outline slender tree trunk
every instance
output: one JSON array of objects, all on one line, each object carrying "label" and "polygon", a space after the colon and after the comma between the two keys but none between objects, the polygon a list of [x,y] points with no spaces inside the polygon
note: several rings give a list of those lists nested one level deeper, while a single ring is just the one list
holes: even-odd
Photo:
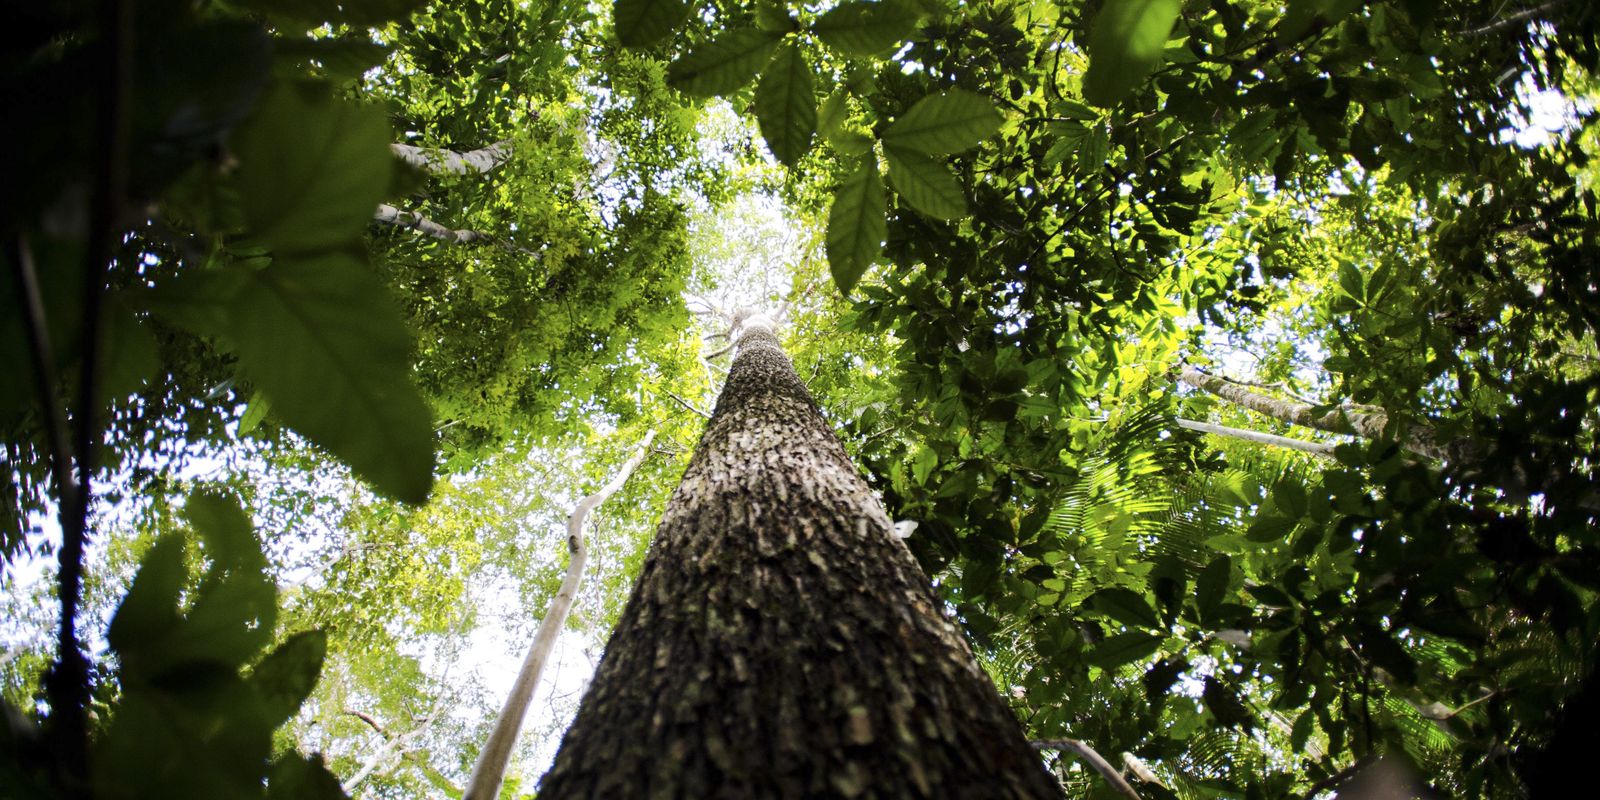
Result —
[{"label": "slender tree trunk", "polygon": [[540,798],[1019,798],[1059,797],[1059,789],[952,623],[908,550],[892,533],[891,522],[819,414],[763,315],[743,322],[735,361],[711,421],[664,515],[649,557],[576,718],[539,792]]},{"label": "slender tree trunk", "polygon": [[583,578],[587,552],[583,531],[589,513],[617,492],[649,454],[656,432],[651,430],[637,447],[637,452],[625,462],[611,480],[598,491],[582,499],[568,518],[569,563],[562,583],[550,604],[495,725],[476,763],[463,800],[491,800],[499,795],[505,772],[530,703],[546,662],[566,621]]}]

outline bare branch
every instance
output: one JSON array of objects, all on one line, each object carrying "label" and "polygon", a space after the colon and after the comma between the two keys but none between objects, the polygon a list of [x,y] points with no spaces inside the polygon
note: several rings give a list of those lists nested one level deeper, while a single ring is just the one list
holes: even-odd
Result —
[{"label": "bare branch", "polygon": [[1184,419],[1179,418],[1175,420],[1179,427],[1206,433],[1312,453],[1324,457],[1332,457],[1335,444],[1323,442],[1315,442],[1215,424]]},{"label": "bare branch", "polygon": [[1034,741],[1030,743],[1036,750],[1057,750],[1071,752],[1098,772],[1118,792],[1131,800],[1140,800],[1140,796],[1119,772],[1090,746],[1081,740],[1067,738],[1061,739]]},{"label": "bare branch", "polygon": [[461,152],[440,148],[423,148],[400,143],[391,144],[391,151],[402,161],[414,167],[435,174],[453,174],[460,175],[488,172],[506,161],[511,153],[510,140],[502,140],[483,148]]},{"label": "bare branch", "polygon": [[666,394],[684,408],[707,419],[711,418],[711,414],[691,404],[686,400],[675,393],[669,391],[665,391]]},{"label": "bare branch", "polygon": [[1515,12],[1502,18],[1492,21],[1480,27],[1456,31],[1457,35],[1470,36],[1481,36],[1498,31],[1554,10],[1566,4],[1567,0],[1552,0],[1541,5]]}]

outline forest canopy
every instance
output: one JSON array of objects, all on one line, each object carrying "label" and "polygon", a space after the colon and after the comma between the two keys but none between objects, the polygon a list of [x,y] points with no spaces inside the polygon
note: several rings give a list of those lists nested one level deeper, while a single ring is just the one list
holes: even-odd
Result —
[{"label": "forest canopy", "polygon": [[517,663],[563,577],[568,514],[644,444],[647,456],[590,528],[589,569],[500,796],[534,796],[728,374],[731,322],[754,307],[776,318],[784,350],[1019,725],[1069,797],[1110,797],[1123,790],[1082,751],[1096,752],[1138,797],[1354,797],[1380,779],[1418,796],[1517,797],[1550,793],[1576,769],[1600,696],[1600,464],[1600,213],[1597,209],[1600,8],[1581,0],[846,0],[842,2],[403,0],[107,0],[17,7],[0,61],[12,143],[2,155],[0,440],[0,641],[0,792],[23,797],[461,797]]}]

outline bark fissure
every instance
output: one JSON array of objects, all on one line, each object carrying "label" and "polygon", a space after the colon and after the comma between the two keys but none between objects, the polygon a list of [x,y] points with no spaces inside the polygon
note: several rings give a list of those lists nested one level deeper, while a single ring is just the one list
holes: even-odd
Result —
[{"label": "bark fissure", "polygon": [[539,791],[542,798],[1059,797],[1059,789],[952,623],[908,550],[893,535],[891,521],[822,418],[764,318],[744,319],[732,370],[699,446],[663,517],[650,554],[575,721]]}]

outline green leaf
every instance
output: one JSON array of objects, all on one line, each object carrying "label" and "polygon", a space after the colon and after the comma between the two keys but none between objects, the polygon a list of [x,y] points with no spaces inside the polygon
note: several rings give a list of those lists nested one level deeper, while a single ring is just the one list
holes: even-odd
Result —
[{"label": "green leaf", "polygon": [[331,37],[315,39],[281,37],[273,39],[273,48],[276,56],[308,66],[314,64],[320,66],[326,75],[342,80],[356,80],[369,70],[384,63],[390,51],[390,47],[362,38]]},{"label": "green leaf", "polygon": [[894,2],[863,2],[859,0],[838,5],[822,15],[811,28],[826,45],[842,53],[853,56],[872,56],[889,53],[914,30],[920,17],[916,9],[908,3]]},{"label": "green leaf", "polygon": [[271,401],[275,415],[290,427],[333,453],[379,491],[410,503],[423,503],[431,489],[434,445],[430,410],[409,377],[411,344],[408,330],[377,279],[352,254],[336,251],[305,258],[279,261],[264,269],[245,271],[249,283],[232,304],[228,333],[242,370]]},{"label": "green leaf", "polygon": [[988,98],[959,88],[923,97],[885,131],[882,138],[885,144],[907,148],[930,155],[948,155],[969,149],[997,131],[1003,120],[999,112]]},{"label": "green leaf", "polygon": [[145,646],[162,639],[179,624],[179,597],[188,577],[184,557],[184,539],[181,534],[169,533],[160,537],[142,557],[139,569],[127,593],[123,598],[108,627],[107,641],[111,649],[125,660]]},{"label": "green leaf", "polygon": [[1308,507],[1308,501],[1304,487],[1298,478],[1293,476],[1285,476],[1276,483],[1273,490],[1273,502],[1289,519],[1297,521],[1307,513]]},{"label": "green leaf", "polygon": [[207,490],[196,490],[186,499],[183,514],[203,540],[210,558],[222,568],[264,569],[266,564],[249,518],[233,498]]},{"label": "green leaf", "polygon": [[268,782],[266,796],[268,800],[348,800],[339,781],[325,766],[320,754],[307,757],[296,753],[290,753],[281,757],[273,764]]},{"label": "green leaf", "polygon": [[810,67],[797,47],[786,43],[773,58],[759,84],[754,99],[754,109],[762,134],[775,157],[784,164],[794,166],[810,148],[818,117]]},{"label": "green leaf", "polygon": [[280,84],[270,91],[249,123],[240,130],[232,148],[238,159],[237,184],[248,235],[278,255],[320,250],[354,242],[360,237],[391,183],[390,129],[382,111],[331,97],[317,85]]},{"label": "green leaf", "polygon": [[1160,628],[1161,624],[1155,612],[1141,595],[1129,589],[1121,587],[1113,587],[1097,591],[1087,599],[1087,603],[1089,607],[1118,621],[1131,626],[1149,628]]},{"label": "green leaf", "polygon": [[882,184],[875,160],[869,155],[835,193],[829,215],[825,246],[832,277],[842,293],[848,294],[874,259],[879,255],[887,232],[886,211]]},{"label": "green leaf", "polygon": [[291,718],[310,694],[319,676],[326,652],[326,636],[322,631],[312,630],[294,635],[265,657],[252,671],[249,681],[261,696],[265,713],[271,726],[276,727]]},{"label": "green leaf", "polygon": [[638,48],[653,44],[666,37],[683,22],[690,12],[690,5],[682,0],[617,0],[614,6],[614,22],[619,42],[627,47]]},{"label": "green leaf", "polygon": [[241,436],[247,435],[259,427],[266,417],[270,410],[270,402],[263,394],[258,391],[249,400],[237,426],[237,433]]},{"label": "green leaf", "polygon": [[1154,653],[1159,647],[1163,637],[1159,635],[1140,631],[1134,631],[1119,634],[1108,638],[1097,645],[1087,658],[1088,664],[1106,669],[1110,669],[1145,658]]},{"label": "green leaf", "polygon": [[886,147],[885,152],[890,180],[899,194],[917,210],[929,216],[941,219],[957,219],[969,213],[967,203],[956,175],[946,166],[933,158],[914,151],[896,147]]},{"label": "green leaf", "polygon": [[703,97],[720,96],[735,92],[749,82],[769,60],[783,35],[754,28],[728,31],[709,44],[676,60],[669,69],[669,82],[687,94]]},{"label": "green leaf", "polygon": [[1220,555],[1209,563],[1196,579],[1196,600],[1202,621],[1209,620],[1222,601],[1230,583],[1232,564],[1229,555]]},{"label": "green leaf", "polygon": [[1113,106],[1144,80],[1160,62],[1164,45],[1178,18],[1182,5],[1180,0],[1118,0],[1105,4],[1094,21],[1089,40],[1089,65],[1083,80],[1083,95],[1090,103],[1104,107]]}]

